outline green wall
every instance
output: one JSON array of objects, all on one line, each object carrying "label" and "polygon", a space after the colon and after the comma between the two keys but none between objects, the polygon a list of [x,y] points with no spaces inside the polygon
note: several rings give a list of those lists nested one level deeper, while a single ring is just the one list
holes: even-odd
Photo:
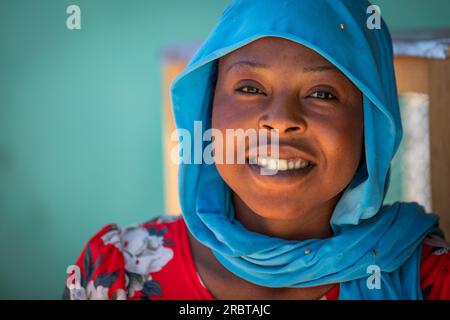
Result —
[{"label": "green wall", "polygon": [[[202,40],[207,35],[226,5],[227,0],[71,0],[0,0],[0,277],[0,298],[59,298],[65,284],[65,269],[76,258],[87,239],[104,224],[114,222],[125,225],[144,221],[164,211],[161,150],[161,50],[169,44]],[[378,1],[389,24],[396,28],[449,25],[450,1],[386,1]],[[69,31],[66,27],[66,7],[70,4],[78,4],[82,11],[82,29]]]}]

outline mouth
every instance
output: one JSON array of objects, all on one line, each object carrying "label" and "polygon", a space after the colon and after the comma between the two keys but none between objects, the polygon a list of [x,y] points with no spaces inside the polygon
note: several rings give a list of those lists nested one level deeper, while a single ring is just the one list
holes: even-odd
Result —
[{"label": "mouth", "polygon": [[300,158],[291,158],[287,159],[275,158],[268,156],[251,156],[253,157],[248,157],[247,162],[250,165],[256,166],[262,168],[260,169],[265,169],[274,171],[278,171],[282,172],[291,171],[305,170],[306,169],[311,168],[316,165],[310,161]]},{"label": "mouth", "polygon": [[281,158],[261,157],[248,158],[247,165],[251,172],[255,182],[262,187],[267,187],[271,188],[275,185],[279,188],[290,188],[296,186],[300,183],[302,184],[307,183],[304,181],[310,181],[309,176],[314,172],[317,165],[302,158],[291,158],[285,159]]},{"label": "mouth", "polygon": [[266,148],[267,152],[259,152],[259,148],[253,148],[249,149],[246,159],[246,166],[249,168],[255,182],[262,187],[267,187],[272,188],[274,183],[280,188],[288,188],[298,186],[299,183],[303,185],[307,181],[311,181],[310,176],[315,171],[319,163],[312,159],[318,159],[318,157],[309,152],[304,151],[296,147],[286,144],[280,144],[277,153],[272,153],[272,148]]}]

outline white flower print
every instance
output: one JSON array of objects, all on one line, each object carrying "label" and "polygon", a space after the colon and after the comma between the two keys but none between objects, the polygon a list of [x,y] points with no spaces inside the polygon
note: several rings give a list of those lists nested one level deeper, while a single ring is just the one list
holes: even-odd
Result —
[{"label": "white flower print", "polygon": [[160,216],[156,218],[155,222],[157,223],[161,223],[172,222],[176,221],[181,218],[181,216],[180,214],[176,215],[168,214],[163,214],[165,215],[160,215]]},{"label": "white flower print", "polygon": [[150,235],[148,230],[139,226],[132,227],[121,229],[115,229],[105,234],[102,238],[105,244],[112,244],[124,253],[126,265],[125,268],[127,271],[142,275],[147,275],[148,273],[160,271],[173,257],[173,249],[163,246],[164,240],[163,236],[155,235]]},{"label": "white flower print", "polygon": [[116,300],[126,300],[127,296],[127,293],[122,289],[118,289],[113,295],[113,299]]},{"label": "white flower print", "polygon": [[100,285],[96,287],[94,285],[94,281],[89,281],[88,285],[87,285],[86,289],[82,287],[70,289],[70,299],[73,300],[108,300],[108,288],[106,288]]},{"label": "white flower print", "polygon": [[173,257],[173,249],[164,246],[164,230],[158,231],[152,227],[147,229],[141,226],[133,226],[125,229],[115,228],[104,235],[102,239],[105,244],[111,244],[117,247],[124,254],[128,295],[132,297],[136,291],[140,291],[145,290],[145,285],[153,281],[150,273],[160,271]]}]

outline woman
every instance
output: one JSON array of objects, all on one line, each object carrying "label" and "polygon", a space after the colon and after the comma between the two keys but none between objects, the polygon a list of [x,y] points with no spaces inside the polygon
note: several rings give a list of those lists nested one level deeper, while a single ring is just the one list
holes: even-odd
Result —
[{"label": "woman", "polygon": [[[250,1],[234,1],[225,11],[216,27],[186,68],[173,83],[171,90],[176,126],[195,135],[195,121],[201,121],[202,129],[213,128],[225,135],[228,129],[277,131],[279,141],[279,155],[253,153],[247,144],[244,164],[224,163],[217,158],[219,148],[214,150],[214,164],[181,164],[179,177],[182,217],[162,216],[134,227],[121,229],[114,225],[107,226],[89,241],[77,263],[80,272],[78,287],[70,277],[65,295],[72,298],[161,299],[450,299],[450,286],[448,245],[441,238],[435,214],[428,214],[416,203],[398,203],[382,206],[389,183],[389,165],[401,141],[402,131],[394,74],[391,38],[384,21],[378,29],[367,29],[367,1],[266,0]],[[238,155],[238,144],[223,144],[222,154]],[[275,174],[263,175],[261,169],[275,170]]]}]

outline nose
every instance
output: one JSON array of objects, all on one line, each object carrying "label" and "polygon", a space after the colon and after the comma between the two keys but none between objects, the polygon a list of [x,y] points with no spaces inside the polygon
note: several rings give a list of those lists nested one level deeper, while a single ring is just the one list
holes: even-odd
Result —
[{"label": "nose", "polygon": [[300,113],[300,102],[297,100],[283,98],[275,101],[265,108],[260,117],[258,123],[260,129],[265,129],[270,130],[275,129],[279,130],[279,134],[294,133],[303,133],[306,129],[306,122],[304,118]]}]

